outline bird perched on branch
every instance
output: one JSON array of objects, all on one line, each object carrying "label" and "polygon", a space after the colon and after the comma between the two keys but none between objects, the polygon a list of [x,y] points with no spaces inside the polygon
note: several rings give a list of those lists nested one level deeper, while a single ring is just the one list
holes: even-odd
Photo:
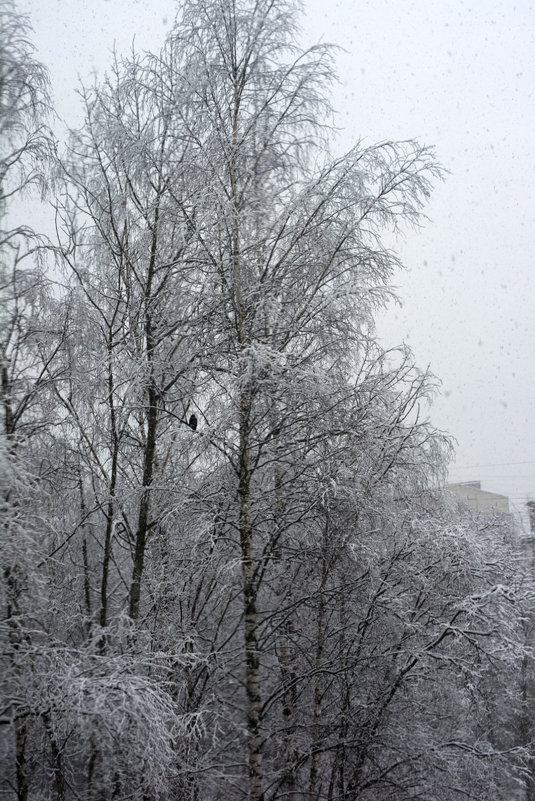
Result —
[{"label": "bird perched on branch", "polygon": [[197,429],[198,420],[195,414],[191,414],[189,418],[188,424],[190,428],[194,431]]}]

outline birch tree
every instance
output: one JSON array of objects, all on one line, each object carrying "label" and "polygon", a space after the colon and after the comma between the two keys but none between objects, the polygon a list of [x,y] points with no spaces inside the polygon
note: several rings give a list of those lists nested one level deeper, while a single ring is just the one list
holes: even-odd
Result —
[{"label": "birch tree", "polygon": [[[35,587],[35,567],[29,558],[34,537],[24,503],[28,496],[28,484],[33,471],[28,469],[27,454],[20,452],[31,436],[43,426],[42,391],[57,350],[57,339],[50,334],[46,310],[49,298],[49,285],[38,258],[42,240],[26,222],[20,222],[22,197],[28,199],[36,189],[44,190],[51,149],[51,138],[46,122],[50,115],[49,84],[46,68],[35,58],[29,19],[18,12],[11,0],[2,0],[0,7],[0,24],[2,35],[0,62],[0,391],[2,406],[2,423],[0,449],[2,465],[2,569],[3,581],[2,604],[10,659],[5,666],[10,677],[19,672],[12,656],[28,636],[25,632],[28,590]],[[19,799],[28,798],[27,716],[24,707],[9,701],[1,723],[11,725],[13,732],[14,771],[9,770]],[[48,369],[43,369],[43,357]]]},{"label": "birch tree", "polygon": [[[182,163],[185,153],[169,147],[169,122],[165,98],[152,91],[147,99],[138,66],[135,61],[119,66],[118,62],[105,85],[85,93],[86,126],[73,136],[71,149],[63,164],[67,200],[57,212],[62,258],[74,279],[73,293],[80,299],[76,315],[85,315],[84,326],[100,345],[96,361],[105,366],[105,377],[100,371],[95,377],[98,387],[105,387],[107,412],[107,430],[100,433],[108,455],[98,468],[106,482],[107,503],[102,582],[107,585],[113,523],[120,519],[134,552],[128,606],[130,616],[137,620],[146,547],[151,526],[151,488],[160,467],[170,458],[163,441],[184,433],[181,424],[187,424],[192,375],[201,336],[192,319],[197,314],[193,275],[184,273],[189,232],[181,211],[169,189],[169,174],[173,175],[173,194],[182,197],[186,178]],[[72,385],[59,392],[62,404],[76,416],[83,439],[88,443],[90,436],[76,411]],[[118,486],[137,487],[137,508],[117,502]],[[102,585],[100,622],[106,625],[107,590]],[[94,412],[93,421],[100,426],[105,416]],[[169,420],[173,418],[175,434],[169,435]],[[82,393],[87,382],[79,376]]]},{"label": "birch tree", "polygon": [[[325,47],[298,53],[290,38],[296,22],[292,5],[283,2],[267,5],[190,3],[185,9],[182,22],[171,35],[165,53],[172,82],[185,84],[188,103],[176,106],[183,128],[188,132],[201,186],[196,204],[195,235],[212,294],[220,299],[212,350],[217,357],[218,393],[227,399],[228,427],[224,434],[234,475],[236,547],[240,563],[244,654],[244,712],[250,799],[263,799],[266,779],[263,755],[267,734],[263,729],[263,665],[267,657],[260,644],[261,610],[274,559],[291,527],[313,504],[314,482],[300,483],[297,476],[318,470],[322,442],[335,448],[349,427],[346,419],[337,431],[337,412],[347,412],[354,396],[350,378],[373,309],[380,300],[396,260],[378,246],[377,235],[383,224],[397,224],[399,216],[415,219],[437,168],[430,152],[411,142],[355,150],[334,162],[320,148],[307,144],[322,139],[323,85],[330,72],[330,57]],[[162,60],[154,60],[153,72],[162,71]]]},{"label": "birch tree", "polygon": [[44,240],[27,223],[21,211],[23,199],[35,198],[35,191],[45,191],[52,148],[52,136],[46,124],[51,114],[47,69],[35,57],[28,17],[18,12],[12,0],[2,0],[0,7],[2,34],[2,51],[0,55],[0,214],[2,222],[0,231],[1,349],[1,386],[3,431],[14,447],[17,430],[27,438],[34,427],[30,421],[40,388],[48,376],[42,365],[42,356],[50,365],[55,355],[56,337],[50,338],[45,310],[49,293],[49,285],[39,256]]}]

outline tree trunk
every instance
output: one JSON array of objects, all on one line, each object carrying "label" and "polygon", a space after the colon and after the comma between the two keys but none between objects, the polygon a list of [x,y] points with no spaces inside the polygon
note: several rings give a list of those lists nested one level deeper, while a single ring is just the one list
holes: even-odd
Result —
[{"label": "tree trunk", "polygon": [[156,389],[152,385],[149,389],[149,404],[147,426],[147,438],[144,456],[143,478],[142,493],[139,510],[132,579],[130,591],[129,616],[135,621],[139,615],[140,595],[146,545],[149,526],[150,500],[150,488],[153,480],[154,462],[156,447],[157,415],[156,396]]},{"label": "tree trunk", "polygon": [[139,615],[141,587],[147,537],[149,528],[149,517],[151,501],[151,486],[153,478],[156,449],[156,439],[158,419],[158,411],[157,407],[158,395],[154,373],[154,360],[156,344],[153,328],[153,322],[151,305],[152,297],[152,284],[156,267],[156,257],[158,241],[159,206],[157,202],[152,230],[151,254],[144,295],[144,307],[145,311],[144,328],[148,375],[148,386],[147,435],[145,444],[142,487],[135,544],[134,560],[129,602],[129,615],[135,621]]},{"label": "tree trunk", "polygon": [[257,591],[253,547],[253,534],[251,522],[251,477],[249,459],[248,431],[250,412],[250,400],[245,392],[241,397],[240,416],[240,452],[239,475],[239,518],[242,576],[244,613],[245,667],[245,680],[247,696],[247,716],[249,783],[250,801],[263,801],[263,791],[262,739],[260,730],[261,716],[260,667],[258,648],[257,619]]},{"label": "tree trunk", "polygon": [[14,719],[15,731],[16,773],[17,795],[17,801],[27,801],[28,797],[28,781],[26,751],[26,715],[19,715]]},{"label": "tree trunk", "polygon": [[[99,623],[102,628],[107,627],[109,566],[111,561],[113,531],[114,525],[114,500],[116,488],[118,459],[119,455],[119,441],[117,429],[114,399],[114,383],[112,363],[112,352],[113,348],[112,331],[110,327],[108,346],[108,401],[110,409],[110,423],[112,446],[112,459],[108,506],[106,516],[106,524],[101,582]],[[105,637],[100,640],[101,651],[105,646]]]},{"label": "tree trunk", "polygon": [[284,796],[290,801],[297,801],[297,766],[299,759],[299,754],[295,746],[295,716],[297,708],[297,700],[295,662],[295,648],[292,640],[294,633],[293,621],[289,618],[282,627],[281,640],[279,648],[279,661],[281,668],[281,676],[284,689],[283,696],[283,716],[285,725],[284,738],[284,743],[286,770],[284,782],[285,791]]},{"label": "tree trunk", "polygon": [[[317,635],[315,665],[316,675],[315,679],[311,755],[311,759],[309,783],[309,801],[315,801],[318,797],[318,745],[320,737],[320,725],[321,703],[323,687],[319,672],[323,662],[323,656],[325,632],[325,593],[328,571],[326,550],[324,550],[322,566],[317,623]],[[328,541],[328,523],[326,523],[324,534],[324,549],[326,549]]]},{"label": "tree trunk", "polygon": [[[14,717],[15,740],[15,754],[17,801],[27,801],[28,795],[28,774],[26,750],[26,742],[27,732],[26,725],[27,715],[23,711]],[[18,650],[22,637],[21,632],[23,628],[18,601],[20,591],[17,585],[17,568],[7,567],[4,571],[4,578],[8,596],[6,615],[10,643],[14,651]],[[20,666],[14,663],[15,674],[20,672]]]}]

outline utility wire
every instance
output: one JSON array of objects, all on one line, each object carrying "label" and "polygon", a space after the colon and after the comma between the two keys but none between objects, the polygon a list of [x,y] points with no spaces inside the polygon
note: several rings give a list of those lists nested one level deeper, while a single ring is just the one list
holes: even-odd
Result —
[{"label": "utility wire", "polygon": [[470,468],[484,467],[505,466],[512,465],[535,464],[535,460],[531,460],[529,461],[520,461],[516,462],[496,463],[480,464],[464,465],[457,465],[451,468],[451,470]]}]

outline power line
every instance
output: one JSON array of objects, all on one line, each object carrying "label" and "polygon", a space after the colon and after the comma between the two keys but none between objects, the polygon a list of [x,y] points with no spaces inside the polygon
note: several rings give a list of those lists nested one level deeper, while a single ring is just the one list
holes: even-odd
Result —
[{"label": "power line", "polygon": [[527,481],[525,480],[533,481],[534,473],[493,473],[489,472],[479,472],[475,474],[474,481],[494,481],[498,479],[505,479],[510,482],[513,481]]},{"label": "power line", "polygon": [[516,462],[496,463],[480,464],[464,465],[457,465],[451,468],[451,470],[472,468],[483,467],[506,466],[510,465],[514,465],[535,464],[535,460],[528,461],[520,461]]}]

